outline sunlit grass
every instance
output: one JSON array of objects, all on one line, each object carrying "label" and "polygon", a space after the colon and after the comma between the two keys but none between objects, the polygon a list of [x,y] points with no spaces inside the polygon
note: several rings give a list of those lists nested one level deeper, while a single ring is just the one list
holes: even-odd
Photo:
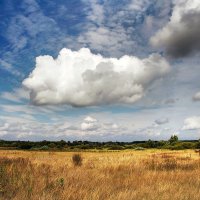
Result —
[{"label": "sunlit grass", "polygon": [[177,200],[189,199],[194,200],[200,199],[200,159],[198,154],[191,150],[180,151],[156,150],[137,151],[99,152],[81,152],[80,155],[82,159],[82,165],[74,166],[73,159],[74,152],[43,152],[21,151],[0,151],[0,199],[24,200],[29,199],[49,200],[56,199],[60,200],[64,199],[75,200],[118,200],[141,199],[152,200],[157,199],[166,200],[170,199]]}]

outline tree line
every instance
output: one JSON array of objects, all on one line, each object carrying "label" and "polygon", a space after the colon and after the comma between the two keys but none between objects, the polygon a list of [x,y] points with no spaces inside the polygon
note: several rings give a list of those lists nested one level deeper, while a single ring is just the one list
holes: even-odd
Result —
[{"label": "tree line", "polygon": [[97,150],[120,150],[131,149],[142,150],[150,148],[167,149],[177,150],[186,149],[200,149],[200,140],[179,140],[177,135],[173,135],[168,139],[170,140],[163,141],[165,140],[159,141],[150,140],[144,141],[120,142],[116,141],[116,142],[111,141],[105,142],[79,141],[67,141],[63,140],[57,141],[49,141],[45,140],[41,141],[12,141],[0,140],[0,149],[11,149],[32,150],[50,150],[67,151],[84,150],[88,150],[92,149]]}]

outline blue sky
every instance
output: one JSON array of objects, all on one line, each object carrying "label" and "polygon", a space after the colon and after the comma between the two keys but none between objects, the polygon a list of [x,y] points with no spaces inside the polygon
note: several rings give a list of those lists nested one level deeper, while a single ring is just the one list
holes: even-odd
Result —
[{"label": "blue sky", "polygon": [[173,134],[178,134],[181,139],[200,139],[200,114],[199,109],[200,95],[199,68],[200,32],[199,28],[200,3],[196,0],[191,1],[187,0],[124,0],[120,1],[90,0],[51,1],[47,0],[0,0],[0,7],[0,138],[4,139],[37,140],[47,139],[52,140],[73,140],[77,139],[105,141],[112,140],[125,141],[153,139],[157,140],[167,139]]}]

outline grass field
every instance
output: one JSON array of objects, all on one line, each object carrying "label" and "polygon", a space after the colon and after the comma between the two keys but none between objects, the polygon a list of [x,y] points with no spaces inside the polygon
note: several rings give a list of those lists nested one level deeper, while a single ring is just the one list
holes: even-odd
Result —
[{"label": "grass field", "polygon": [[159,150],[131,151],[101,152],[80,152],[83,161],[81,166],[74,166],[72,160],[73,152],[40,152],[26,151],[0,150],[0,200],[27,200],[31,199],[36,200],[200,200],[200,156],[192,150],[180,151]]}]

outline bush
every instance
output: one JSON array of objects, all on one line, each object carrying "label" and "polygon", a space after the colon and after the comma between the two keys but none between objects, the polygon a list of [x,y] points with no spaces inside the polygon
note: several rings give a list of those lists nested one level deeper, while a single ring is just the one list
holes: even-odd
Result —
[{"label": "bush", "polygon": [[118,145],[114,145],[110,147],[109,146],[108,150],[123,150],[125,148],[122,146]]},{"label": "bush", "polygon": [[192,149],[196,148],[195,147],[195,143],[189,142],[179,142],[179,143],[172,145],[174,146],[169,146],[169,149],[176,150]]},{"label": "bush", "polygon": [[75,167],[76,166],[81,166],[82,164],[82,160],[83,160],[80,154],[74,154],[72,157],[72,161]]},{"label": "bush", "polygon": [[83,145],[79,145],[78,148],[85,150],[94,148],[88,144],[84,145],[83,143]]},{"label": "bush", "polygon": [[43,150],[49,150],[49,147],[46,145],[43,146],[38,149]]}]

